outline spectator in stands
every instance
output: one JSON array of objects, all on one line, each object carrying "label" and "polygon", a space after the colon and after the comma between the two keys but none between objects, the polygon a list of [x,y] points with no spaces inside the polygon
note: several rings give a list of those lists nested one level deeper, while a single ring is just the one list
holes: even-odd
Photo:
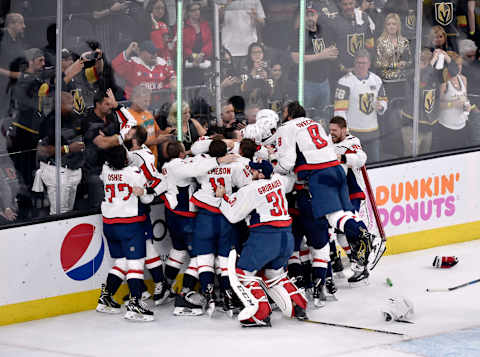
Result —
[{"label": "spectator in stands", "polygon": [[263,45],[256,42],[249,45],[248,49],[248,53],[246,61],[246,65],[243,68],[242,72],[247,75],[249,79],[261,79],[266,81],[268,78],[270,70],[268,62],[265,57]]},{"label": "spectator in stands", "polygon": [[245,58],[248,53],[248,46],[252,43],[260,41],[258,29],[265,24],[265,14],[260,0],[253,0],[231,1],[229,0],[225,6],[221,8],[220,14],[222,21],[221,34],[222,32],[222,45],[229,50],[233,58],[234,65],[238,67]]},{"label": "spectator in stands", "polygon": [[158,150],[157,146],[166,140],[165,136],[169,134],[174,128],[167,128],[166,130],[162,131],[156,122],[152,113],[148,110],[151,100],[151,92],[149,89],[142,86],[138,86],[133,89],[131,98],[132,102],[129,111],[137,122],[137,125],[145,128],[147,133],[147,139],[145,143],[152,152],[155,157],[155,164],[158,164]]},{"label": "spectator in stands", "polygon": [[271,109],[275,111],[279,110],[283,107],[282,103],[286,102],[289,98],[293,98],[295,95],[295,83],[289,80],[287,74],[284,70],[284,66],[280,63],[274,62],[271,67],[271,71],[270,76],[272,80],[272,91],[271,102],[279,107],[275,109],[273,108]]},{"label": "spectator in stands", "polygon": [[323,17],[318,21],[322,25],[324,33],[335,43],[338,50],[338,59],[335,63],[335,66],[329,79],[336,83],[339,78],[345,74],[353,70],[354,61],[357,51],[361,49],[366,49],[373,52],[374,46],[374,35],[371,23],[367,14],[356,8],[356,0],[339,0],[339,15],[334,17],[328,17],[321,15]]},{"label": "spectator in stands", "polygon": [[[240,85],[242,81],[238,72],[236,68],[233,63],[232,57],[230,53],[226,48],[222,47],[221,52],[221,65],[220,69],[221,73],[220,78],[221,82],[222,98],[229,98],[235,95],[239,95],[241,91]],[[214,79],[214,77],[211,78]]]},{"label": "spectator in stands", "polygon": [[433,128],[432,147],[432,151],[441,151],[467,147],[469,135],[466,123],[468,119],[471,108],[467,92],[468,84],[467,79],[462,73],[462,58],[454,52],[447,52],[451,58],[459,67],[452,72],[452,67],[448,67],[447,80],[441,85],[440,92],[440,100],[439,123]]},{"label": "spectator in stands", "polygon": [[[74,206],[78,184],[80,183],[82,176],[82,167],[84,163],[84,144],[81,137],[80,126],[80,118],[73,113],[73,108],[74,98],[70,93],[61,92],[61,138],[60,199],[60,213],[64,213],[72,210]],[[38,146],[38,156],[40,160],[40,168],[37,172],[41,183],[38,187],[33,186],[32,191],[43,192],[43,185],[47,187],[47,192],[50,204],[50,215],[56,214],[56,189],[57,187],[55,157],[55,114],[53,111],[45,120],[42,124],[40,130],[40,140]]]},{"label": "spectator in stands", "polygon": [[369,162],[374,162],[379,161],[381,157],[379,121],[377,115],[383,115],[387,109],[387,100],[381,79],[376,75],[369,71],[371,63],[370,54],[366,49],[361,49],[356,52],[353,72],[347,74],[340,79],[335,90],[335,116],[340,116],[346,119],[349,129],[353,136],[357,136],[365,147]]},{"label": "spectator in stands", "polygon": [[13,97],[15,112],[15,118],[9,131],[9,136],[11,143],[9,150],[10,153],[16,153],[11,156],[16,168],[20,173],[27,188],[30,191],[33,180],[33,173],[36,168],[36,149],[39,137],[38,137],[40,125],[45,115],[48,115],[53,108],[53,97],[50,91],[50,81],[54,73],[45,71],[44,72],[45,58],[42,51],[37,48],[32,48],[24,52],[28,62],[28,66],[24,73],[22,72],[14,89]]},{"label": "spectator in stands", "polygon": [[144,39],[150,39],[154,44],[157,49],[157,55],[167,61],[171,65],[173,62],[175,47],[175,43],[169,29],[168,22],[169,21],[168,10],[164,0],[150,0],[146,7],[146,14],[147,18],[145,21],[148,35]]},{"label": "spectator in stands", "polygon": [[2,132],[0,132],[0,182],[1,186],[0,191],[0,225],[11,223],[19,219],[19,220],[24,218],[26,213],[25,210],[19,211],[19,196],[20,184],[18,176],[13,163],[7,152],[6,142],[7,142],[6,138]]},{"label": "spectator in stands", "polygon": [[94,108],[89,112],[84,120],[83,125],[85,152],[85,175],[87,184],[89,207],[98,209],[104,197],[103,185],[99,176],[105,161],[105,155],[104,150],[119,145],[123,141],[119,138],[120,126],[116,117],[112,115],[112,109],[117,108],[118,104],[110,88],[107,92],[100,91],[94,95]]},{"label": "spectator in stands", "polygon": [[187,19],[184,26],[184,38],[183,47],[185,62],[185,69],[184,73],[185,79],[185,85],[201,85],[205,83],[205,71],[211,67],[211,61],[213,53],[213,42],[211,29],[209,23],[201,20],[201,9],[200,4],[196,2],[191,2],[186,9]]},{"label": "spectator in stands", "polygon": [[[191,118],[190,113],[190,107],[186,102],[182,102],[182,141],[184,145],[186,150],[189,151],[192,144],[196,141],[201,137],[205,135],[207,131],[197,120]],[[175,101],[171,106],[167,120],[169,126],[177,129],[177,105]]]},{"label": "spectator in stands", "polygon": [[[443,68],[438,70],[434,67],[440,54],[445,55],[445,63],[449,66],[457,67],[456,65],[446,53],[439,49],[436,50],[432,53],[429,48],[425,48],[421,51],[420,60],[420,89],[419,112],[419,129],[416,144],[416,149],[418,154],[426,154],[431,152],[432,138],[432,128],[437,125],[440,99],[440,87],[443,81]],[[403,126],[401,130],[403,140],[404,156],[412,156],[413,152],[414,99],[414,74],[411,73],[408,80],[405,95],[406,98],[404,108],[399,113],[400,117],[403,122]]]},{"label": "spectator in stands", "polygon": [[7,114],[10,107],[11,93],[12,95],[11,86],[20,76],[22,62],[24,62],[24,51],[26,47],[23,41],[24,33],[26,27],[23,16],[18,13],[8,13],[5,19],[5,28],[1,30],[0,35],[0,118],[3,118]]},{"label": "spectator in stands", "polygon": [[104,68],[103,52],[99,49],[83,53],[74,63],[72,53],[67,49],[62,49],[62,63],[63,85],[62,90],[69,92],[74,96],[74,110],[78,113],[83,113],[85,109],[93,106],[93,98],[96,92],[99,90]]},{"label": "spectator in stands", "polygon": [[430,31],[428,35],[428,42],[427,46],[431,48],[432,53],[435,49],[441,49],[444,51],[454,51],[454,48],[457,48],[451,45],[451,43],[447,42],[447,35],[444,29],[440,26],[433,26],[430,30]]},{"label": "spectator in stands", "polygon": [[[408,39],[402,36],[400,18],[397,13],[390,13],[385,18],[383,32],[377,40],[376,47],[376,58],[375,65],[378,74],[382,80],[385,88],[386,94],[390,101],[404,97],[407,77],[413,63]],[[401,121],[398,120],[398,116],[391,111],[395,108],[390,104],[389,110],[384,117],[382,128],[382,151],[390,153],[396,157],[400,157],[403,153],[402,143],[402,138],[398,131],[401,127]],[[396,105],[400,105],[399,100]]]},{"label": "spectator in stands", "polygon": [[144,41],[139,45],[135,42],[131,43],[126,50],[119,54],[112,62],[112,66],[118,75],[126,80],[125,90],[126,97],[130,98],[133,88],[138,85],[142,85],[153,91],[167,88],[176,89],[176,77],[173,68],[169,66],[165,60],[157,56],[157,50],[152,41]]},{"label": "spectator in stands", "polygon": [[477,56],[477,52],[478,48],[472,40],[465,39],[460,41],[459,42],[459,51],[463,60],[462,71],[463,75],[467,78],[467,91],[472,108],[467,123],[470,141],[470,144],[475,146],[480,145],[480,62]]},{"label": "spectator in stands", "polygon": [[[305,22],[306,31],[305,48],[305,58],[304,56],[305,68],[304,97],[304,106],[309,109],[313,107],[319,110],[323,110],[325,106],[330,105],[330,89],[328,76],[334,60],[338,58],[339,52],[334,43],[328,41],[324,28],[319,26],[318,15],[317,11],[313,8],[309,8],[306,13]],[[292,60],[297,64],[299,63],[299,42],[298,34],[294,34],[291,42],[290,51]]]}]

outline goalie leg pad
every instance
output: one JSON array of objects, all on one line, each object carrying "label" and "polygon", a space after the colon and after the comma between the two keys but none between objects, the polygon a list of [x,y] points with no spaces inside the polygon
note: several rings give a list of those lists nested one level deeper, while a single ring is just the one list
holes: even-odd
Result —
[{"label": "goalie leg pad", "polygon": [[261,278],[255,277],[253,273],[244,271],[241,269],[237,268],[236,271],[240,281],[250,292],[257,301],[258,303],[258,308],[254,315],[250,317],[256,322],[264,320],[271,314],[271,308],[266,295],[263,289],[260,284]]},{"label": "goalie leg pad", "polygon": [[268,289],[269,296],[273,299],[282,312],[284,316],[291,318],[291,317],[295,317],[295,311],[294,304],[305,310],[307,306],[307,300],[305,296],[287,276],[283,271],[283,269],[275,270],[266,268],[265,273],[266,279],[271,278],[266,281]]}]

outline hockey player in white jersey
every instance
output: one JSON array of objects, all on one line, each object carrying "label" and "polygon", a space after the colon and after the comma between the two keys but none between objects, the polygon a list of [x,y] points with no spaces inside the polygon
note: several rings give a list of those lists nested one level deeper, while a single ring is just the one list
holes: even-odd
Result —
[{"label": "hockey player in white jersey", "polygon": [[[359,215],[361,202],[366,198],[364,191],[365,186],[361,170],[367,160],[367,155],[363,150],[360,140],[356,137],[348,133],[347,124],[345,119],[341,117],[333,117],[330,122],[329,127],[330,133],[336,149],[337,157],[345,171],[347,178],[347,183],[350,200],[354,208],[354,214]],[[385,251],[385,244],[380,237],[376,237],[372,243],[372,250],[369,259],[369,267],[371,271]],[[345,235],[341,232],[337,231],[337,239],[339,243],[344,249],[350,258],[350,247]],[[338,257],[336,269],[341,271],[341,261]]]},{"label": "hockey player in white jersey", "polygon": [[274,174],[272,165],[266,160],[259,163],[249,162],[252,172],[253,182],[231,195],[227,195],[224,186],[219,186],[217,190],[217,197],[223,197],[220,207],[221,211],[230,222],[234,223],[246,218],[250,231],[250,235],[242,251],[236,267],[236,274],[242,283],[258,301],[258,309],[241,321],[242,326],[270,326],[270,317],[271,309],[264,291],[261,286],[261,278],[255,278],[256,273],[264,268],[265,284],[271,297],[281,309],[285,316],[306,319],[305,313],[307,302],[303,294],[287,276],[284,267],[292,253],[294,244],[291,229],[291,218],[288,212],[288,205],[285,195],[293,186],[294,180],[290,177]]},{"label": "hockey player in white jersey", "polygon": [[[140,169],[147,180],[147,191],[158,196],[167,191],[168,187],[166,177],[162,177],[162,174],[156,169],[154,156],[150,149],[144,144],[147,138],[147,132],[145,128],[140,126],[133,126],[125,136],[124,144],[128,151],[129,164]],[[153,298],[155,305],[160,305],[169,295],[169,287],[164,283],[165,279],[163,273],[163,265],[160,257],[154,246],[153,237],[154,239],[153,229],[149,214],[150,210],[147,206],[147,219],[145,223],[146,253],[145,265],[151,275],[155,285]]]},{"label": "hockey player in white jersey", "polygon": [[[172,247],[165,268],[165,279],[171,285],[174,281],[182,265],[189,259],[195,218],[197,214],[196,206],[191,201],[192,196],[196,189],[195,177],[202,175],[215,168],[220,164],[236,161],[236,155],[228,155],[217,158],[205,158],[200,156],[192,158],[186,158],[185,149],[180,141],[167,144],[167,154],[170,160],[162,168],[162,174],[166,176],[169,189],[162,197],[165,202],[165,214],[167,226],[172,240]],[[190,267],[184,274],[182,293],[175,298],[174,315],[197,315],[202,313],[202,301],[195,296],[193,289],[198,278],[196,256],[190,259]]]},{"label": "hockey player in white jersey", "polygon": [[330,226],[345,232],[353,248],[354,259],[359,267],[353,276],[349,278],[349,282],[355,283],[368,277],[367,263],[371,248],[371,241],[375,238],[368,231],[364,223],[356,218],[352,212],[353,208],[349,199],[345,172],[341,167],[331,139],[325,132],[321,125],[310,119],[306,118],[304,108],[297,102],[291,102],[286,109],[286,121],[278,130],[276,134],[277,140],[277,155],[278,163],[276,167],[276,171],[288,173],[292,170],[296,173],[299,179],[308,181],[309,190],[312,196],[312,204],[313,216],[319,220],[325,215]]},{"label": "hockey player in white jersey", "polygon": [[112,297],[116,292],[126,277],[131,297],[126,306],[125,319],[144,321],[150,321],[154,319],[153,312],[149,311],[141,300],[141,296],[143,288],[144,270],[143,271],[146,253],[146,248],[144,234],[144,224],[146,216],[143,204],[151,203],[153,196],[146,193],[146,179],[138,168],[128,165],[127,152],[123,146],[117,146],[106,151],[106,163],[103,167],[100,177],[104,184],[105,198],[101,205],[103,220],[103,229],[109,248],[110,253],[115,262],[107,277],[106,286],[102,287],[101,295],[98,301],[97,312],[120,313],[120,305],[115,302]]},{"label": "hockey player in white jersey", "polygon": [[[249,159],[240,157],[234,162],[220,165],[204,174],[196,177],[200,187],[193,195],[191,202],[197,206],[198,210],[194,226],[192,252],[197,259],[199,278],[202,292],[207,300],[207,312],[211,317],[215,310],[214,276],[215,270],[215,255],[221,272],[220,289],[222,294],[224,311],[232,316],[234,307],[232,301],[233,295],[228,278],[227,265],[228,256],[231,248],[237,242],[234,226],[224,217],[219,209],[221,198],[216,197],[215,193],[218,185],[225,187],[226,193],[231,194],[235,188],[240,188],[250,183],[252,179],[248,163]],[[217,139],[210,142],[208,154],[203,154],[204,157],[218,158],[227,155],[227,146],[225,142]]]}]

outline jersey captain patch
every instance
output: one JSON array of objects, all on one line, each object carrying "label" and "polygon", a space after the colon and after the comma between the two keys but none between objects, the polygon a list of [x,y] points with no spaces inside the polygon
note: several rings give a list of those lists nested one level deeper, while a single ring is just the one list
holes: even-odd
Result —
[{"label": "jersey captain patch", "polygon": [[360,49],[364,48],[365,46],[365,34],[363,33],[357,33],[353,34],[348,34],[347,37],[347,52],[353,57],[355,57],[356,52]]},{"label": "jersey captain patch", "polygon": [[452,22],[453,18],[453,3],[451,2],[442,2],[440,3],[436,3],[435,6],[435,18],[438,23],[444,26],[448,25]]}]

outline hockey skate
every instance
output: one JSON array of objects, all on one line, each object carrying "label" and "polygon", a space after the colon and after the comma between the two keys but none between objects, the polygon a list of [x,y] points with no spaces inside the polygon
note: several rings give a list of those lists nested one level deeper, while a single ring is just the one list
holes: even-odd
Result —
[{"label": "hockey skate", "polygon": [[382,238],[378,236],[372,235],[371,252],[368,259],[368,270],[373,270],[385,252],[386,250],[386,241],[382,240]]},{"label": "hockey skate", "polygon": [[332,277],[327,277],[325,283],[325,295],[327,300],[337,301],[335,294],[337,292],[337,288],[334,281]]},{"label": "hockey skate", "polygon": [[206,303],[204,296],[194,291],[189,291],[176,296],[175,299],[173,315],[178,316],[196,316],[203,315],[203,307]]},{"label": "hockey skate", "polygon": [[166,282],[160,282],[155,284],[155,288],[153,298],[153,300],[156,306],[162,305],[163,304],[167,304],[171,302],[175,299],[175,296],[171,289],[170,285]]},{"label": "hockey skate", "polygon": [[215,311],[215,298],[216,300],[213,284],[208,284],[206,291],[204,293],[205,298],[206,302],[205,309],[206,307],[206,312],[210,318],[211,317],[212,317]]},{"label": "hockey skate", "polygon": [[127,312],[124,316],[124,318],[129,320],[136,321],[148,322],[154,320],[154,314],[152,311],[148,310],[146,304],[142,300],[137,297],[132,297],[126,305]]},{"label": "hockey skate", "polygon": [[235,306],[235,300],[234,302],[235,297],[234,293],[232,289],[228,289],[224,292],[223,297],[223,305],[222,309],[224,313],[225,312],[228,317],[233,318],[234,314],[239,312],[240,308]]},{"label": "hockey skate", "polygon": [[312,297],[313,297],[313,303],[316,308],[320,308],[325,306],[327,300],[324,292],[325,286],[320,279],[314,285]]},{"label": "hockey skate", "polygon": [[111,294],[107,290],[105,284],[102,284],[101,288],[101,292],[100,296],[98,300],[98,304],[95,310],[102,313],[117,314],[121,313],[121,305],[116,302],[113,298]]},{"label": "hockey skate", "polygon": [[369,277],[369,273],[366,265],[363,265],[356,262],[353,262],[351,267],[353,272],[353,275],[348,279],[348,283],[349,283],[353,286],[362,281],[365,283],[369,283],[368,282],[367,278]]},{"label": "hockey skate", "polygon": [[[149,292],[148,290],[142,292],[141,300],[144,301],[145,301],[149,300],[152,296]],[[130,299],[131,298],[130,293],[128,293],[121,299],[125,302],[128,302]]]}]

